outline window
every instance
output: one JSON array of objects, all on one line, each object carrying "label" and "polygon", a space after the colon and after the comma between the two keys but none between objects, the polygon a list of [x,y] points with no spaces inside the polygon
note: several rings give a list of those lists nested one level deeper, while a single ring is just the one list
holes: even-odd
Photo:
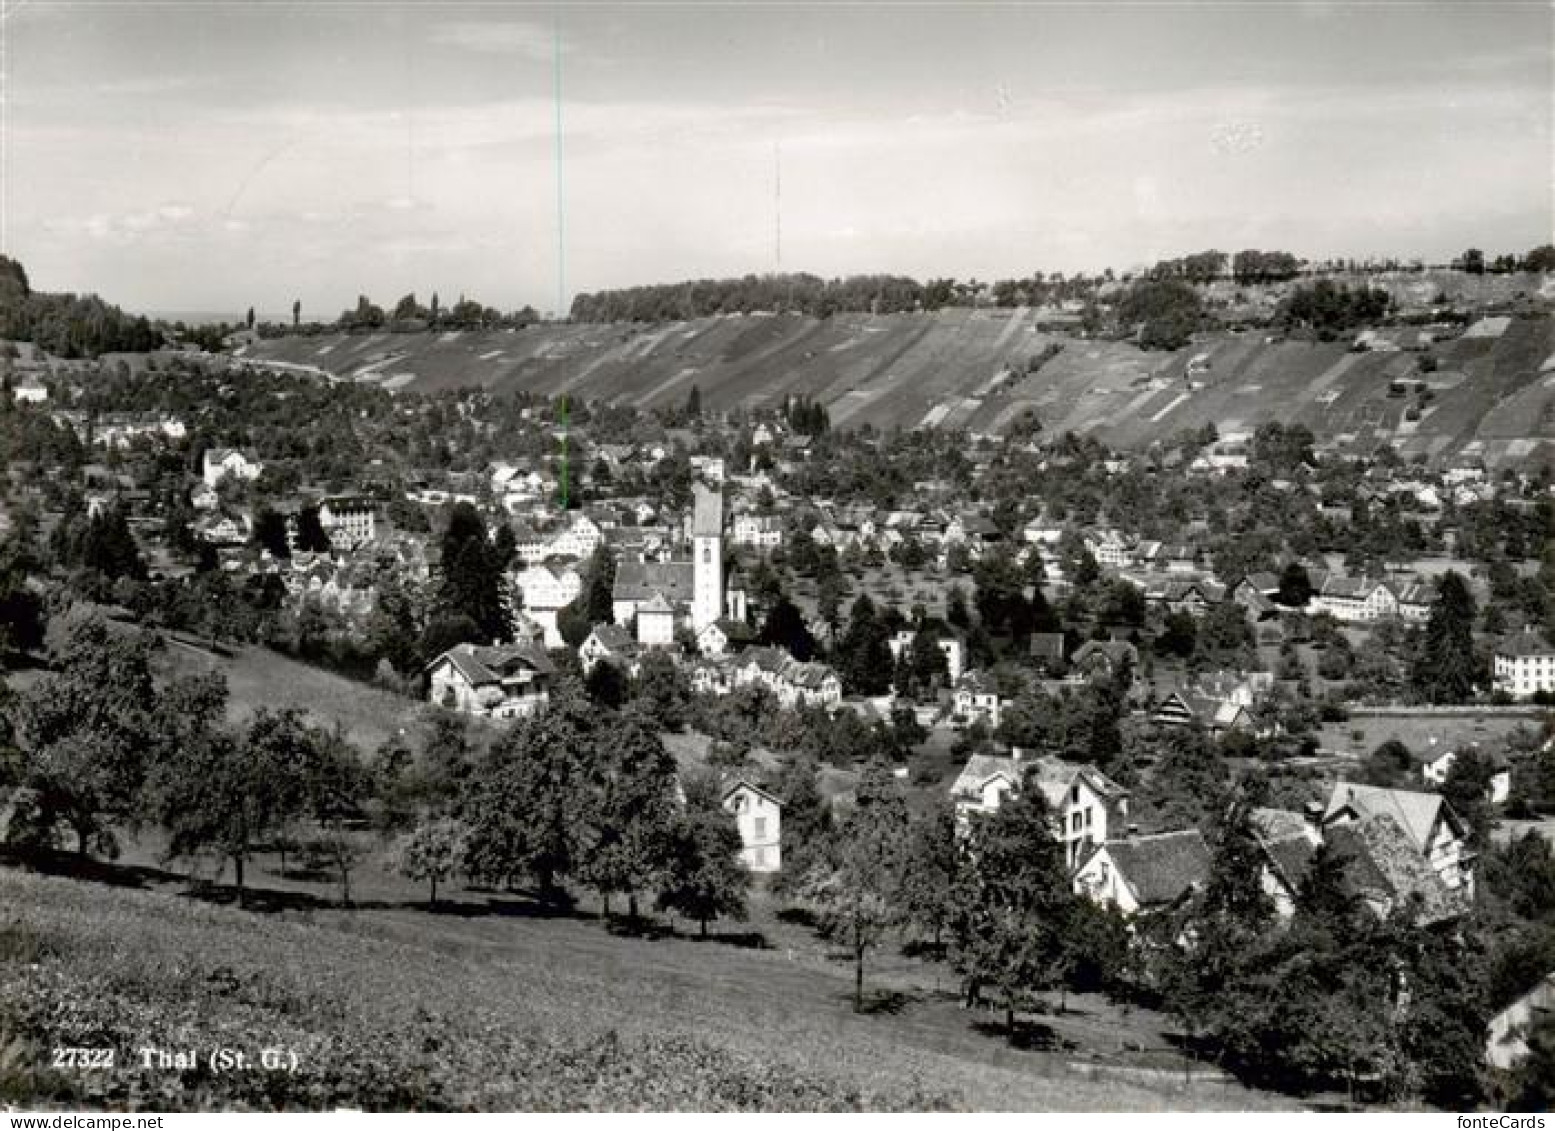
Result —
[{"label": "window", "polygon": [[1088,829],[1091,827],[1092,821],[1092,807],[1086,807],[1084,811],[1084,827]]},{"label": "window", "polygon": [[712,552],[710,546],[704,546],[703,553],[703,559],[704,563],[710,563],[712,559]]},{"label": "window", "polygon": [[766,836],[766,818],[762,817],[758,817],[754,819],[754,838],[761,839]]}]

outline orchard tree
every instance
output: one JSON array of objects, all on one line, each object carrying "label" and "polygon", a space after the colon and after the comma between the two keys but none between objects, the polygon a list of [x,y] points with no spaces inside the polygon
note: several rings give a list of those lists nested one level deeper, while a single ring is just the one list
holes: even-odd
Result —
[{"label": "orchard tree", "polygon": [[33,826],[46,834],[62,824],[75,834],[78,854],[117,851],[111,828],[118,823],[134,827],[140,817],[140,797],[148,769],[148,757],[162,729],[147,640],[140,633],[112,631],[100,613],[72,610],[58,628],[63,640],[55,650],[55,671],[18,695],[15,710],[24,758],[24,778],[35,793]]},{"label": "orchard tree", "polygon": [[888,930],[900,920],[900,897],[903,872],[902,852],[909,819],[901,789],[883,762],[875,761],[866,768],[857,788],[857,803],[819,852],[804,881],[802,897],[813,910],[823,934],[846,945],[854,959],[854,1010],[863,1011],[865,964],[868,953],[879,946]]},{"label": "orchard tree", "polygon": [[412,829],[400,837],[394,847],[391,859],[394,870],[412,880],[429,883],[429,907],[436,908],[438,899],[438,885],[458,875],[467,847],[468,830],[464,823],[453,817],[428,815],[420,819]]},{"label": "orchard tree", "polygon": [[742,858],[743,845],[733,814],[723,808],[716,779],[706,774],[686,781],[686,806],[676,816],[670,832],[667,861],[660,883],[658,907],[699,923],[700,936],[707,937],[709,921],[720,918],[744,921],[750,877]]},{"label": "orchard tree", "polygon": [[1041,790],[1030,783],[988,816],[973,820],[966,849],[969,866],[957,891],[951,943],[951,963],[966,983],[968,1001],[981,1001],[984,986],[995,990],[1004,1001],[1007,1035],[1014,1041],[1016,1009],[1031,1004],[1038,994],[1061,986],[1066,972],[1065,928],[1076,899],[1068,882],[1062,847],[1054,835],[1052,818]]},{"label": "orchard tree", "polygon": [[655,721],[641,710],[629,709],[611,720],[591,761],[595,778],[590,793],[579,877],[598,891],[608,917],[613,893],[626,893],[629,919],[638,919],[638,893],[654,888],[668,865],[676,821],[676,763],[662,744]]},{"label": "orchard tree", "polygon": [[560,884],[577,866],[590,803],[585,770],[594,753],[596,715],[587,705],[569,696],[556,696],[545,714],[521,721],[494,742],[469,782],[464,817],[470,827],[464,871],[473,879],[512,886],[526,878],[535,881],[542,899],[560,902],[565,896]]}]

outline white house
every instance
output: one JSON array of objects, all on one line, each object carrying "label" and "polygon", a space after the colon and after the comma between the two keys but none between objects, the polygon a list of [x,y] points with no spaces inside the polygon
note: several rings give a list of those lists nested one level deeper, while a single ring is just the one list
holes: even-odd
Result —
[{"label": "white house", "polygon": [[744,780],[736,780],[725,791],[722,802],[724,808],[735,815],[742,843],[742,858],[748,870],[758,873],[771,873],[781,870],[781,817],[782,803],[770,793]]},{"label": "white house", "polygon": [[1029,785],[1041,790],[1053,819],[1056,835],[1064,843],[1066,865],[1074,869],[1095,845],[1120,834],[1127,826],[1129,792],[1096,768],[1048,756],[1028,758],[1017,748],[1007,757],[974,754],[950,788],[959,823],[964,824],[974,813],[987,814],[996,812],[1006,797]]},{"label": "white house", "polygon": [[1533,1025],[1541,1018],[1555,1013],[1555,973],[1551,973],[1539,982],[1536,986],[1491,1018],[1487,1026],[1486,1061],[1491,1067],[1505,1071],[1517,1067],[1529,1054],[1528,1036]]},{"label": "white house", "polygon": [[1528,698],[1539,692],[1555,692],[1555,649],[1534,632],[1527,631],[1508,639],[1495,647],[1493,662],[1494,689],[1516,698]]},{"label": "white house", "polygon": [[738,546],[768,550],[781,546],[783,539],[783,529],[781,520],[778,516],[747,513],[736,516],[732,522],[731,541]]},{"label": "white house", "polygon": [[1440,794],[1385,788],[1341,781],[1335,784],[1322,819],[1325,840],[1330,838],[1334,830],[1353,824],[1368,824],[1373,818],[1384,817],[1400,828],[1415,852],[1426,861],[1448,891],[1463,889],[1469,896],[1474,892],[1473,853],[1467,849],[1467,830],[1447,801]]},{"label": "white house", "polygon": [[210,448],[204,452],[202,477],[207,485],[214,487],[226,476],[246,481],[257,479],[263,470],[263,465],[251,451],[229,448]]},{"label": "white house", "polygon": [[34,378],[23,378],[12,387],[12,396],[15,401],[37,404],[47,401],[49,397],[49,392],[46,385]]},{"label": "white house", "polygon": [[637,641],[623,627],[613,624],[603,624],[595,626],[578,650],[580,665],[585,675],[589,674],[599,662],[616,663],[629,674],[634,674],[641,651]]},{"label": "white house", "polygon": [[1001,703],[997,688],[990,676],[978,671],[972,671],[964,674],[955,684],[952,701],[954,717],[966,725],[980,720],[991,727],[997,727],[1000,722]]},{"label": "white house", "polygon": [[674,643],[675,609],[662,593],[655,593],[651,599],[637,607],[637,641],[645,647],[667,647]]},{"label": "white house", "polygon": [[464,642],[443,653],[427,665],[429,681],[429,700],[434,704],[477,716],[498,719],[533,716],[543,711],[548,704],[550,679],[554,670],[545,651],[529,645],[484,647]]}]

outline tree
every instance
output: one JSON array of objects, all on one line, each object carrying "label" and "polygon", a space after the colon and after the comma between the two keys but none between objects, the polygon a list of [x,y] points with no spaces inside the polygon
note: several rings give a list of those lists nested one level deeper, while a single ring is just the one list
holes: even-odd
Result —
[{"label": "tree", "polygon": [[1448,571],[1437,581],[1437,594],[1418,646],[1411,674],[1411,684],[1417,696],[1426,702],[1434,704],[1462,703],[1471,699],[1482,677],[1472,638],[1477,607],[1464,579],[1454,571]]},{"label": "tree", "polygon": [[343,731],[322,732],[310,729],[302,747],[306,760],[302,763],[304,805],[319,830],[318,844],[335,867],[341,887],[341,902],[348,907],[351,903],[350,875],[360,856],[360,847],[351,827],[362,820],[362,806],[370,791],[370,776],[359,754],[344,737]]},{"label": "tree", "polygon": [[633,697],[639,708],[663,730],[677,732],[684,728],[690,690],[686,675],[667,653],[655,650],[648,653],[640,663],[633,687]]},{"label": "tree", "polygon": [[686,806],[677,816],[670,832],[668,857],[658,896],[658,907],[698,922],[701,936],[707,937],[709,921],[716,918],[745,919],[749,876],[742,859],[742,842],[734,816],[721,806],[716,780],[709,776],[686,781]]},{"label": "tree", "polygon": [[511,631],[503,601],[501,568],[479,513],[467,502],[454,507],[441,539],[441,568],[437,595],[439,612],[444,617],[465,616],[473,623],[483,642],[509,638]]},{"label": "tree", "polygon": [[254,330],[255,320],[255,312],[252,306],[247,309],[245,320],[246,328],[250,331]]},{"label": "tree", "polygon": [[1416,774],[1416,762],[1408,747],[1398,739],[1389,739],[1378,745],[1368,756],[1362,766],[1362,776],[1368,784],[1385,787],[1395,787],[1409,784]]},{"label": "tree", "polygon": [[1290,608],[1305,608],[1310,601],[1313,594],[1310,578],[1305,567],[1298,562],[1292,561],[1285,566],[1279,580],[1279,587],[1274,599],[1278,603]]},{"label": "tree", "polygon": [[861,594],[855,601],[850,612],[848,628],[836,646],[835,661],[845,690],[855,694],[874,695],[883,693],[889,688],[893,664],[889,644],[889,630],[877,615],[874,604],[866,594]]},{"label": "tree", "polygon": [[639,710],[629,709],[612,722],[608,742],[603,742],[592,760],[594,777],[581,855],[580,877],[599,892],[608,916],[613,893],[627,894],[630,919],[638,918],[637,894],[654,887],[668,864],[676,817],[676,769],[674,759],[665,749],[651,718]]},{"label": "tree", "polygon": [[1058,987],[1065,973],[1064,925],[1075,899],[1068,884],[1062,849],[1054,835],[1051,815],[1041,790],[1029,782],[988,817],[973,820],[966,847],[969,865],[957,896],[950,961],[966,984],[968,1002],[981,1001],[984,987],[997,991],[1005,1007],[1007,1035],[1015,1040],[1015,1011],[1041,992]]},{"label": "tree", "polygon": [[865,959],[900,917],[899,898],[902,873],[901,852],[908,822],[906,804],[898,785],[884,764],[876,760],[867,767],[858,785],[856,805],[825,845],[805,878],[802,894],[805,902],[813,909],[823,934],[840,939],[852,953],[854,962],[854,1011],[863,1011]]},{"label": "tree", "polygon": [[437,904],[438,884],[458,874],[467,846],[468,830],[462,822],[452,817],[425,816],[396,842],[391,859],[394,870],[412,880],[429,882],[429,907],[435,908]]},{"label": "tree", "polygon": [[1483,274],[1485,270],[1485,254],[1482,249],[1472,247],[1465,250],[1460,257],[1460,265],[1462,270],[1469,274]]},{"label": "tree", "polygon": [[216,728],[207,728],[200,741],[181,741],[158,767],[156,790],[161,825],[168,831],[168,858],[187,857],[211,848],[231,860],[240,899],[244,897],[246,864],[256,848],[302,814],[306,797],[305,773],[313,758],[313,735],[296,711],[259,708],[239,740]]},{"label": "tree", "polygon": [[557,695],[545,715],[521,721],[493,744],[470,780],[464,815],[469,827],[464,871],[473,879],[512,886],[525,877],[535,880],[542,898],[554,902],[564,898],[559,882],[576,868],[589,805],[585,768],[594,748],[595,715],[583,703]]},{"label": "tree", "polygon": [[829,838],[833,828],[831,809],[821,794],[817,782],[818,764],[812,755],[800,754],[784,766],[775,785],[775,791],[783,805],[780,829],[780,851],[784,867],[775,885],[779,891],[785,891],[802,881],[812,862]]},{"label": "tree", "polygon": [[770,608],[758,635],[758,643],[782,648],[799,661],[809,661],[815,655],[815,641],[801,612],[786,595],[782,595]]},{"label": "tree", "polygon": [[301,306],[300,299],[294,299],[292,306],[293,326],[296,331],[300,326],[300,314]]},{"label": "tree", "polygon": [[118,823],[133,827],[140,818],[140,796],[147,773],[149,756],[162,730],[151,669],[149,643],[138,633],[111,632],[101,614],[71,610],[59,627],[63,639],[55,654],[56,670],[17,696],[15,713],[24,753],[24,780],[36,793],[34,824],[46,832],[61,824],[75,832],[77,853],[117,850],[111,828]]},{"label": "tree", "polygon": [[960,876],[962,857],[957,834],[955,810],[949,801],[941,798],[927,811],[913,817],[909,822],[901,891],[901,907],[904,920],[940,954],[946,932],[954,918],[954,896]]}]

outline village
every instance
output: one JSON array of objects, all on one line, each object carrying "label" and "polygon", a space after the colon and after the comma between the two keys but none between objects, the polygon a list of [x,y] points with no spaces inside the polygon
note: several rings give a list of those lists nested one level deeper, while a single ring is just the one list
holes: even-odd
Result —
[{"label": "village", "polygon": [[[71,674],[89,615],[145,633],[180,664],[266,655],[383,696],[427,738],[404,726],[366,760],[374,783],[311,812],[350,891],[344,819],[399,837],[406,871],[450,886],[538,876],[544,901],[566,882],[626,896],[635,922],[641,893],[710,924],[752,899],[813,918],[825,938],[855,940],[856,1009],[866,1008],[866,962],[888,930],[920,940],[959,973],[969,1005],[999,999],[1014,1041],[1037,988],[1132,995],[1194,1020],[1169,958],[1193,955],[1233,869],[1257,893],[1259,946],[1309,930],[1321,897],[1354,908],[1328,927],[1339,949],[1375,947],[1374,932],[1421,932],[1449,951],[1502,917],[1511,859],[1548,857],[1555,783],[1550,467],[1469,443],[1436,459],[1404,458],[1383,442],[1370,455],[1300,424],[1192,429],[1130,451],[1024,418],[1018,434],[832,427],[826,407],[801,395],[768,406],[707,410],[694,383],[679,405],[654,409],[461,387],[431,394],[331,379],[245,354],[254,337],[237,330],[221,354],[175,345],[147,354],[67,361],[15,342],[3,354],[8,480],[0,520],[14,688],[25,697]],[[493,800],[555,742],[588,774],[617,756],[643,757],[670,774],[690,860],[729,851],[744,875],[682,876],[673,861],[604,867],[579,844],[554,860],[527,844],[536,820]],[[1048,948],[1013,975],[973,957],[963,888],[1030,812],[1066,907],[1056,938],[1028,925],[1019,946]],[[1486,1005],[1463,1014],[1487,1071],[1510,1078],[1529,1057],[1529,1021],[1552,993],[1539,929],[1520,920],[1491,960]],[[245,743],[295,702],[317,752],[363,740],[298,696],[265,691]],[[1241,1054],[1243,1078],[1281,1088],[1334,1086],[1338,1076]],[[840,913],[825,884],[870,884],[891,914],[868,925]],[[54,787],[22,770],[4,813],[13,840]],[[847,843],[889,812],[875,875],[851,875]],[[1481,1067],[1432,1067],[1442,1101]],[[614,753],[590,711],[638,736]],[[1390,1095],[1387,1072],[1368,1069],[1348,1085]],[[227,844],[240,893],[250,843]],[[1237,1022],[1228,1011],[1213,1023],[1231,1049]],[[41,733],[24,707],[15,733]],[[205,829],[189,844],[229,843]]]}]

